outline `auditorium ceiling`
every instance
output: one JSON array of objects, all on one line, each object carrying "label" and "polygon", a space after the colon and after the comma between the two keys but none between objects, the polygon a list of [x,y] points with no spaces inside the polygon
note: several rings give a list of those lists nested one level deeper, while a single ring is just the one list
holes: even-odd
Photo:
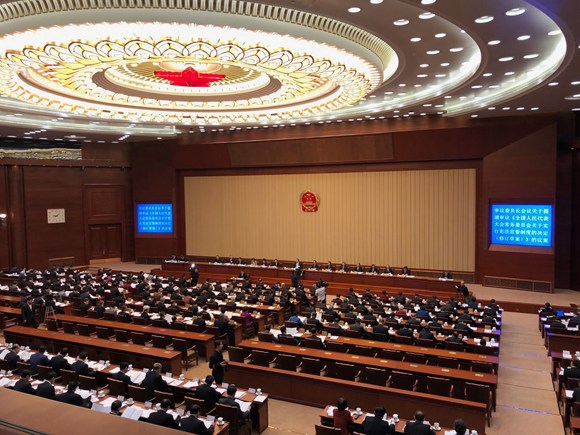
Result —
[{"label": "auditorium ceiling", "polygon": [[81,142],[108,143],[165,139],[185,134],[356,122],[388,122],[394,119],[430,116],[478,118],[564,112],[580,109],[580,0],[267,0],[261,1],[221,0],[0,0],[0,134],[3,138]]}]

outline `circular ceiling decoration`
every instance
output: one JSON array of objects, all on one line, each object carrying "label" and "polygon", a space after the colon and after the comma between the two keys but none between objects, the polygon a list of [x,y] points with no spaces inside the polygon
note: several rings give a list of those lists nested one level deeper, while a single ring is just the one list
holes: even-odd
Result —
[{"label": "circular ceiling decoration", "polygon": [[[42,27],[31,28],[29,17],[17,17],[7,22],[12,31],[0,37],[0,77],[5,95],[16,100],[70,114],[119,120],[198,123],[252,123],[324,115],[356,103],[378,87],[396,71],[399,58],[386,42],[359,28],[328,18],[278,7],[259,7],[253,3],[220,1],[198,2],[196,10],[188,0],[172,2],[175,9],[150,9],[152,1],[130,1],[134,8],[129,10],[128,2],[109,2],[120,21],[113,21],[101,21],[103,10],[82,10],[79,2],[47,2],[55,11],[43,13]],[[235,6],[227,15],[221,10],[225,5]],[[189,10],[178,10],[185,2],[190,4]],[[128,13],[134,20],[125,22]],[[63,14],[63,3],[68,11]]]}]

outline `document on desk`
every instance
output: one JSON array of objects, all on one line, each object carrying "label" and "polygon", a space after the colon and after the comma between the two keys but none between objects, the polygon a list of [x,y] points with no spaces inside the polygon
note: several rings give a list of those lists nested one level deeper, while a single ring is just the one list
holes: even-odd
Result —
[{"label": "document on desk", "polygon": [[141,408],[137,406],[132,405],[132,406],[127,407],[123,413],[122,412],[122,417],[128,418],[134,420],[139,420],[139,419],[142,415],[144,410]]},{"label": "document on desk", "polygon": [[79,388],[79,389],[76,390],[76,393],[80,395],[83,399],[86,399],[91,396],[91,392],[88,390],[84,390]]},{"label": "document on desk", "polygon": [[235,399],[242,399],[245,395],[246,393],[242,391],[237,391],[235,394]]},{"label": "document on desk", "polygon": [[236,401],[240,406],[241,411],[244,412],[248,411],[251,405],[251,402],[245,402],[238,399],[236,399]]},{"label": "document on desk", "polygon": [[140,384],[144,379],[146,375],[144,372],[140,371],[131,370],[127,372],[127,374],[131,379],[132,382],[136,384]]},{"label": "document on desk", "polygon": [[198,381],[189,381],[183,385],[183,387],[188,389],[197,387],[198,385]]},{"label": "document on desk", "polygon": [[227,391],[226,390],[225,388],[221,388],[217,387],[216,390],[218,392],[221,394],[222,394]]},{"label": "document on desk", "polygon": [[267,398],[267,396],[265,395],[259,395],[254,398],[254,401],[258,403],[263,403]]}]

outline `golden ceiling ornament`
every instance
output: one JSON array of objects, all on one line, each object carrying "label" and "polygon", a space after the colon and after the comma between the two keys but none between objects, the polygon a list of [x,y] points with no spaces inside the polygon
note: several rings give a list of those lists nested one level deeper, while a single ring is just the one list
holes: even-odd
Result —
[{"label": "golden ceiling ornament", "polygon": [[[398,59],[388,44],[364,30],[329,18],[278,7],[265,11],[254,4],[242,1],[199,2],[174,0],[171,8],[156,13],[174,13],[182,7],[188,11],[180,11],[184,16],[196,9],[235,20],[235,15],[226,15],[221,12],[242,13],[266,24],[279,21],[298,30],[308,24],[308,38],[263,30],[177,22],[89,22],[92,11],[82,11],[88,22],[57,25],[8,33],[0,37],[0,78],[6,85],[2,91],[6,96],[35,105],[86,116],[137,121],[217,123],[225,122],[246,123],[287,120],[322,115],[354,104],[381,85],[396,69]],[[220,70],[226,75],[225,79],[204,89],[175,87],[143,70],[140,66],[146,63],[185,69],[189,66]],[[131,6],[134,15],[151,12],[159,4],[143,0],[108,2],[95,2],[122,11]],[[82,12],[79,2],[47,2],[45,10]],[[239,75],[231,79],[225,68],[249,71],[248,80]],[[0,5],[0,18],[23,10]]]}]

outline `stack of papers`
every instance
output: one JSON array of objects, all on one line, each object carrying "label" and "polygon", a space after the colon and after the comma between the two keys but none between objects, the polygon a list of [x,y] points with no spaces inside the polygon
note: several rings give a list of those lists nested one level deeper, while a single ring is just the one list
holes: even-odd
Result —
[{"label": "stack of papers", "polygon": [[262,403],[267,399],[267,396],[263,395],[259,395],[261,396],[256,396],[254,400],[255,402]]},{"label": "stack of papers", "polygon": [[244,412],[248,411],[251,405],[251,402],[245,402],[238,399],[236,399],[236,404],[237,402],[240,406],[241,411]]}]

